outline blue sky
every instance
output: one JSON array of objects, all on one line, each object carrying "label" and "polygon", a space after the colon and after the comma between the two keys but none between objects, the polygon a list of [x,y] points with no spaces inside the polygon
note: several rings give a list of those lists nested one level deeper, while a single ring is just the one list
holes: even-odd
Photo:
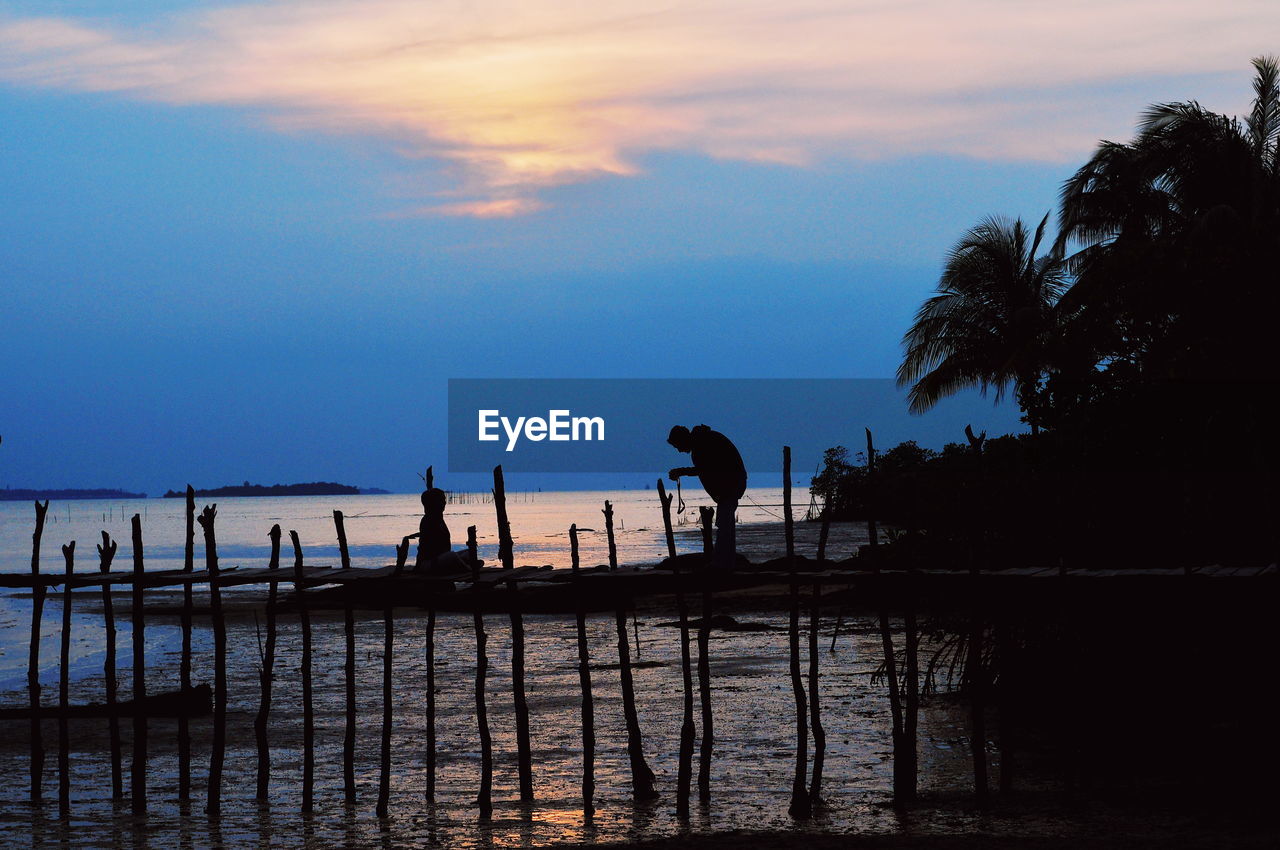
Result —
[{"label": "blue sky", "polygon": [[[1163,33],[1090,35],[1063,11],[1002,16],[1000,3],[975,3],[969,16],[1028,42],[1001,51],[979,43],[980,25],[953,35],[917,24],[934,4],[867,21],[900,38],[894,52],[843,57],[836,35],[862,31],[842,6],[746,4],[733,26],[723,3],[636,21],[619,10],[577,22],[573,4],[549,3],[527,21],[507,3],[479,2],[464,20],[434,4],[377,3],[360,14],[378,23],[352,33],[349,2],[254,4],[194,11],[180,4],[20,3],[0,1],[0,268],[3,273],[0,486],[121,486],[155,493],[168,486],[323,479],[411,490],[423,465],[443,457],[447,377],[889,377],[898,363],[901,335],[935,280],[945,249],[979,218],[994,213],[1037,219],[1052,207],[1058,186],[1099,137],[1124,138],[1146,102],[1192,98],[1231,113],[1248,101],[1249,57],[1267,49],[1256,34],[1280,22],[1265,4],[1164,4]],[[392,40],[425,9],[420,38]],[[336,75],[329,51],[360,58]],[[1011,412],[991,409],[992,431],[1012,423]],[[1082,4],[1100,16],[1118,4]]]}]

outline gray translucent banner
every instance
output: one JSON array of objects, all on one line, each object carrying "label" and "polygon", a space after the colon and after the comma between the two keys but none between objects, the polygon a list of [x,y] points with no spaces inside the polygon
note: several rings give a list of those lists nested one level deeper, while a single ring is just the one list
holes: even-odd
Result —
[{"label": "gray translucent banner", "polygon": [[448,462],[450,472],[487,472],[500,463],[509,472],[660,473],[689,461],[665,442],[671,426],[707,424],[735,442],[749,471],[780,471],[782,446],[792,446],[798,474],[817,463],[825,449],[840,444],[859,451],[865,445],[864,427],[872,429],[881,448],[912,438],[927,446],[962,440],[966,423],[982,430],[995,417],[1008,431],[1016,427],[1007,410],[994,417],[991,402],[972,395],[918,418],[908,413],[904,394],[890,379],[450,379],[448,385]]}]

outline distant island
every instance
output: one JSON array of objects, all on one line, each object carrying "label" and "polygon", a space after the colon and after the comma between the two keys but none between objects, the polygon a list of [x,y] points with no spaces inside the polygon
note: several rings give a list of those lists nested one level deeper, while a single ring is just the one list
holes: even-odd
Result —
[{"label": "distant island", "polygon": [[[255,497],[355,495],[386,492],[372,488],[366,489],[330,482],[299,483],[286,485],[276,484],[269,486],[251,484],[247,481],[240,485],[231,485],[209,489],[195,489],[195,495],[203,497]],[[169,490],[164,494],[164,498],[181,498],[185,496],[185,489],[181,491]]]},{"label": "distant island", "polygon": [[137,493],[116,489],[41,489],[7,488],[0,489],[0,501],[83,500],[124,499],[146,499],[146,493]]}]

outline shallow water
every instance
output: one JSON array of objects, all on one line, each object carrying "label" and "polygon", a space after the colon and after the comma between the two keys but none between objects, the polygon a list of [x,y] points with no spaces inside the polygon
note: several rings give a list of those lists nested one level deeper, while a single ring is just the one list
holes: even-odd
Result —
[{"label": "shallow water", "polygon": [[[229,738],[221,820],[212,826],[202,814],[211,727],[208,717],[193,722],[195,802],[185,818],[176,804],[175,723],[151,721],[149,781],[151,812],[143,831],[109,801],[109,761],[103,752],[105,720],[72,722],[72,812],[69,829],[56,818],[56,723],[46,722],[45,804],[35,817],[25,799],[28,764],[24,720],[0,724],[10,744],[0,748],[0,767],[8,778],[0,811],[0,844],[19,843],[33,829],[37,844],[79,847],[138,846],[388,846],[440,842],[459,847],[532,845],[571,840],[618,841],[680,832],[673,801],[682,699],[677,630],[655,626],[667,616],[640,616],[641,641],[635,678],[645,749],[664,797],[651,806],[633,806],[616,668],[617,640],[612,616],[590,619],[597,732],[597,811],[590,821],[583,816],[580,794],[582,759],[579,686],[572,618],[526,617],[528,673],[537,802],[529,808],[517,802],[507,618],[487,617],[491,665],[487,691],[495,754],[494,818],[482,824],[473,805],[479,778],[478,738],[474,717],[474,636],[469,616],[441,615],[437,623],[438,791],[435,805],[424,803],[424,617],[404,611],[397,617],[391,813],[385,823],[375,818],[381,721],[382,619],[362,617],[357,628],[358,687],[357,806],[349,811],[342,800],[343,685],[341,617],[316,616],[316,813],[308,820],[298,815],[301,782],[300,653],[295,619],[282,617],[271,730],[273,768],[271,806],[262,809],[253,801],[256,754],[251,722],[258,705],[258,660],[253,619],[239,618],[230,625],[230,687]],[[786,812],[794,763],[794,708],[787,670],[785,617],[755,617],[778,631],[713,635],[711,643],[715,745],[712,804],[693,805],[689,830],[794,828]],[[868,623],[857,622],[832,654],[822,639],[822,699],[828,740],[824,784],[827,806],[808,828],[878,832],[900,828],[889,803],[890,749],[886,697],[867,675],[879,659],[879,644]],[[963,770],[966,742],[948,717],[926,715],[922,739],[925,783],[951,784]],[[148,688],[174,687],[177,661],[171,653],[148,671]],[[100,699],[100,682],[86,679],[75,686],[72,700]],[[208,653],[197,658],[196,680],[212,679]],[[126,789],[130,749],[125,721]]]},{"label": "shallow water", "polygon": [[[748,616],[772,626],[772,632],[714,633],[710,647],[716,742],[711,805],[694,804],[688,825],[677,821],[673,799],[682,701],[678,630],[656,625],[673,619],[670,611],[640,612],[635,681],[646,750],[663,798],[648,807],[632,804],[617,669],[617,639],[613,617],[590,618],[597,729],[597,812],[589,819],[582,813],[580,698],[572,618],[527,616],[527,688],[532,718],[536,804],[524,806],[517,797],[507,617],[490,615],[488,702],[495,749],[494,818],[482,823],[473,804],[480,773],[473,690],[475,638],[469,616],[440,615],[437,628],[438,790],[436,803],[425,803],[424,614],[404,609],[396,618],[391,818],[374,818],[380,748],[382,617],[362,615],[357,628],[358,685],[357,807],[344,806],[342,784],[344,688],[341,615],[314,613],[317,732],[316,812],[308,819],[298,815],[301,776],[300,653],[296,618],[281,616],[271,727],[272,793],[266,808],[253,801],[256,753],[252,724],[259,700],[259,623],[251,612],[229,620],[230,707],[222,818],[212,823],[203,814],[211,720],[192,722],[194,801],[185,814],[177,805],[176,722],[151,720],[148,784],[151,814],[141,825],[110,799],[105,720],[71,721],[72,818],[66,823],[56,817],[56,722],[46,721],[45,805],[33,810],[26,802],[29,765],[26,720],[0,722],[0,769],[5,777],[0,808],[0,845],[80,847],[327,846],[375,847],[437,842],[458,847],[532,845],[575,840],[621,841],[693,830],[791,828],[878,832],[902,828],[889,804],[891,780],[887,698],[870,677],[881,650],[870,623],[852,622],[833,653],[822,635],[822,701],[828,738],[824,787],[827,804],[809,824],[796,824],[786,813],[794,764],[794,707],[787,667],[785,616]],[[390,562],[395,539],[416,529],[419,505],[414,495],[232,500],[219,502],[218,533],[223,566],[265,564],[267,529],[275,522],[300,531],[308,563],[337,562],[331,509],[343,509],[355,566]],[[607,559],[601,504],[613,499],[623,563],[654,562],[666,553],[656,492],[512,495],[517,563],[567,564],[565,529],[571,521],[581,526],[584,564]],[[60,540],[78,537],[85,570],[96,566],[91,543],[103,525],[122,538],[117,567],[130,564],[127,516],[142,512],[148,569],[181,566],[182,500],[114,504],[84,502],[52,506],[42,554],[45,570],[61,569]],[[102,628],[100,592],[73,593],[72,703],[102,701]],[[964,769],[968,743],[954,717],[942,710],[922,718],[922,783],[955,788]],[[0,602],[0,704],[24,705],[29,599],[13,593]],[[148,617],[148,691],[176,688],[180,633],[175,618]],[[0,552],[6,572],[29,569],[31,506],[0,505]],[[778,517],[779,491],[752,491],[741,513],[746,540],[763,551],[782,542],[746,523]],[[46,705],[55,695],[62,598],[54,593],[47,602],[42,645]],[[479,526],[482,557],[496,550],[492,504],[451,505],[450,527]],[[196,620],[194,680],[212,681],[211,635],[208,621]],[[130,622],[119,618],[120,682],[129,690]],[[856,531],[833,538],[832,555],[845,557],[860,538]],[[700,548],[695,527],[680,527],[681,550]],[[177,593],[148,592],[149,604],[177,601]],[[130,724],[123,724],[127,789]],[[261,589],[233,591],[247,603]]]}]

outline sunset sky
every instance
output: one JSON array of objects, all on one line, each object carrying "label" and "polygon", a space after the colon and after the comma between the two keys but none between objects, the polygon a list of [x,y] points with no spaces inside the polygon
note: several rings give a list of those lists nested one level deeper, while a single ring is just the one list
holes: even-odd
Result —
[{"label": "sunset sky", "polygon": [[[441,455],[447,377],[889,377],[913,310],[934,284],[946,247],[981,217],[994,213],[1038,219],[1054,205],[1059,184],[1101,138],[1125,140],[1148,102],[1191,99],[1234,115],[1249,103],[1250,57],[1280,51],[1280,6],[1272,2],[861,2],[743,0],[659,5],[528,0],[210,3],[0,0],[0,271],[3,275],[0,486],[123,486],[155,492],[171,485],[324,479],[410,490],[421,467]],[[1012,418],[991,410],[993,429]]]}]

